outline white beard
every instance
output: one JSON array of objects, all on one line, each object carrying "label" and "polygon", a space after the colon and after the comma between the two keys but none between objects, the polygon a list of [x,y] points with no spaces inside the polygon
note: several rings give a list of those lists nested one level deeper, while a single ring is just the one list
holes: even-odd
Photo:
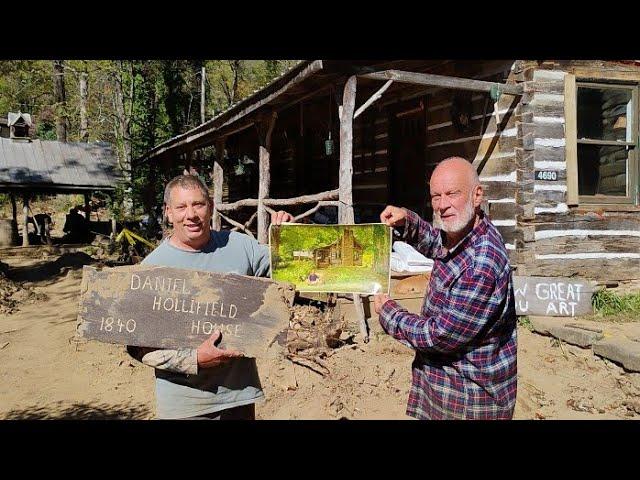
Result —
[{"label": "white beard", "polygon": [[434,211],[433,226],[444,231],[445,232],[455,234],[462,232],[471,222],[475,216],[475,210],[471,197],[465,205],[464,209],[456,220],[452,223],[445,225],[438,211]]}]

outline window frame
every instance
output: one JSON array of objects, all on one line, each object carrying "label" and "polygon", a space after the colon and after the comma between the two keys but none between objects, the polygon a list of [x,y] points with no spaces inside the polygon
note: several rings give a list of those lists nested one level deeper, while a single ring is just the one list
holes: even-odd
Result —
[{"label": "window frame", "polygon": [[[608,79],[578,78],[572,74],[567,74],[565,78],[565,127],[567,174],[567,206],[579,206],[610,205],[624,207],[637,207],[640,202],[640,177],[638,163],[640,144],[640,115],[638,110],[640,85],[636,82],[620,82],[613,79],[608,83]],[[599,89],[625,89],[631,91],[631,115],[627,115],[627,121],[631,123],[632,141],[625,141],[589,139],[579,139],[577,129],[577,94],[580,87]],[[594,145],[629,146],[629,150],[627,170],[627,195],[619,196],[598,194],[594,195],[580,195],[578,187],[578,148],[579,144],[588,145]]]}]

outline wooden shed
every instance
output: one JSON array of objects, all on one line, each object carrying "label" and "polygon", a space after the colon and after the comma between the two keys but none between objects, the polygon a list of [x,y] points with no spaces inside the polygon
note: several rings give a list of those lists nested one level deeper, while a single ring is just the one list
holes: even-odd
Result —
[{"label": "wooden shed", "polygon": [[8,137],[0,136],[0,192],[8,193],[11,199],[13,225],[17,228],[17,212],[16,197],[22,197],[23,205],[22,225],[23,231],[23,247],[29,244],[28,233],[29,201],[32,196],[39,193],[50,194],[64,193],[69,194],[84,194],[87,209],[91,192],[96,191],[113,191],[122,177],[117,165],[115,153],[109,144],[104,142],[84,143],[32,140],[29,135],[32,120],[28,114],[10,114],[6,123],[10,130]]},{"label": "wooden shed", "polygon": [[181,162],[187,169],[197,168],[195,151],[215,145],[213,162],[212,189],[216,206],[215,223],[219,228],[223,220],[237,230],[256,231],[259,241],[267,242],[268,211],[283,208],[300,213],[299,218],[338,208],[338,223],[375,221],[384,204],[408,207],[429,220],[432,216],[428,180],[435,166],[449,155],[463,156],[474,163],[485,189],[486,209],[502,235],[517,275],[578,276],[604,282],[640,279],[640,201],[638,165],[638,91],[640,83],[640,61],[552,60],[508,60],[304,61],[257,92],[194,129],[158,145],[141,160],[162,164]]}]

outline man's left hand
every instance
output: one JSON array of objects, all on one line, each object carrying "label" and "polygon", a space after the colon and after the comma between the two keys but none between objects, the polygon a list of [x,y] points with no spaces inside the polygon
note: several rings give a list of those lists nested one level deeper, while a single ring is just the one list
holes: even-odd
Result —
[{"label": "man's left hand", "polygon": [[376,314],[380,314],[382,309],[382,307],[386,301],[390,300],[391,298],[386,294],[378,294],[374,295],[374,306],[375,312]]},{"label": "man's left hand", "polygon": [[295,220],[293,216],[289,213],[281,210],[282,211],[278,211],[271,214],[271,223],[275,225],[279,225],[282,223],[288,222],[292,222]]}]

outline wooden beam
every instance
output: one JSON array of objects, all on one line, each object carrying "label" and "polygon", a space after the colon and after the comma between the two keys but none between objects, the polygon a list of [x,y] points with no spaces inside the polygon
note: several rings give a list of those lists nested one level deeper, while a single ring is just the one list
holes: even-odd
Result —
[{"label": "wooden beam", "polygon": [[368,99],[362,106],[358,108],[354,114],[353,119],[357,118],[361,113],[373,103],[381,97],[382,93],[388,89],[393,82],[393,80],[388,80],[385,84]]},{"label": "wooden beam", "polygon": [[[352,151],[353,149],[353,121],[356,95],[357,77],[352,75],[347,81],[344,87],[343,100],[340,110],[340,159],[339,182],[339,200],[341,204],[338,208],[339,212],[339,224],[353,224],[354,220],[352,179],[353,173]],[[363,342],[368,342],[368,332],[361,296],[357,293],[353,293],[353,298],[355,310]]]},{"label": "wooden beam", "polygon": [[214,163],[212,176],[213,178],[213,196],[214,208],[212,220],[214,230],[220,230],[221,226],[221,219],[218,210],[218,206],[222,205],[223,185],[223,169],[222,167],[223,163],[225,142],[224,138],[220,138],[215,141],[216,156]]},{"label": "wooden beam", "polygon": [[10,198],[12,207],[12,218],[15,223],[17,229],[17,207],[16,202],[15,195],[12,191],[10,194]]},{"label": "wooden beam", "polygon": [[29,200],[29,196],[26,192],[23,195],[23,232],[22,247],[29,246],[28,231],[28,222]]},{"label": "wooden beam", "polygon": [[91,210],[90,205],[90,194],[85,192],[84,197],[84,202],[85,216],[86,214],[85,221],[88,226],[90,222],[90,214]]},{"label": "wooden beam", "polygon": [[[263,205],[268,206],[287,206],[304,204],[309,203],[313,203],[326,200],[334,200],[338,198],[340,190],[336,189],[335,190],[327,191],[316,194],[305,195],[297,197],[282,199],[263,199]],[[256,207],[258,204],[258,199],[244,199],[232,203],[222,204],[218,205],[217,209],[224,212],[236,210],[243,207]]]},{"label": "wooden beam", "polygon": [[184,172],[183,170],[184,175],[192,175],[191,170],[193,155],[193,148],[189,148],[185,153],[185,157]]},{"label": "wooden beam", "polygon": [[343,203],[339,209],[339,220],[341,224],[350,224],[354,223],[354,215],[352,201],[352,182],[353,166],[352,161],[353,139],[353,116],[355,104],[357,77],[352,75],[345,84],[340,119],[340,142],[339,201]]},{"label": "wooden beam", "polygon": [[377,80],[391,80],[403,83],[425,85],[464,90],[488,92],[497,87],[503,93],[513,95],[523,95],[523,87],[520,85],[513,85],[469,79],[430,74],[407,72],[395,70],[384,71],[359,75],[359,77]]},{"label": "wooden beam", "polygon": [[226,221],[235,227],[244,231],[250,236],[253,238],[255,238],[252,232],[242,224],[226,216],[219,212],[219,216]]},{"label": "wooden beam", "polygon": [[565,77],[564,91],[565,111],[565,153],[567,180],[567,193],[566,202],[568,206],[575,206],[579,204],[578,178],[577,157],[577,120],[576,97],[576,87],[575,76],[568,73]]},{"label": "wooden beam", "polygon": [[313,208],[306,211],[299,215],[295,216],[294,221],[296,222],[305,217],[309,216],[314,213],[320,208],[323,206],[334,206],[339,207],[340,203],[335,201],[321,201],[314,207]]},{"label": "wooden beam", "polygon": [[259,172],[258,211],[258,241],[264,244],[268,244],[268,237],[269,217],[268,213],[264,208],[264,200],[269,196],[270,186],[270,161],[271,141],[272,133],[274,129],[277,113],[273,112],[270,118],[259,125],[258,132],[260,138],[259,155]]}]

